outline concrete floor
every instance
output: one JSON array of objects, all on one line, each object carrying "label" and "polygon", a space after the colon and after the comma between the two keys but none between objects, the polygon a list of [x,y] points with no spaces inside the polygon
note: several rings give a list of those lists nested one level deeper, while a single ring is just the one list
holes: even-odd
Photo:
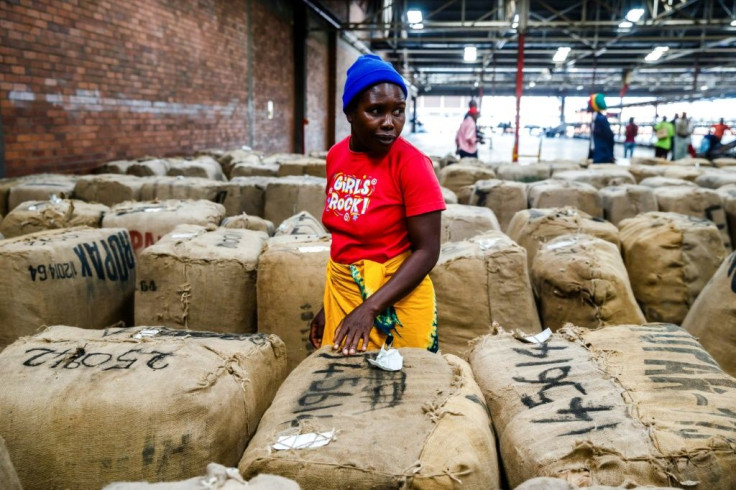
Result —
[{"label": "concrete floor", "polygon": [[[578,161],[587,157],[589,142],[583,139],[557,138],[549,138],[543,137],[541,141],[541,160],[569,160]],[[411,133],[405,130],[402,136],[428,155],[433,156],[444,156],[455,152],[454,132],[432,133]],[[494,134],[490,137],[486,136],[486,143],[479,147],[479,159],[488,162],[511,162],[514,139],[513,134]],[[520,156],[519,161],[523,163],[532,163],[537,161],[536,157],[541,139],[536,136],[520,135],[520,154],[529,156]],[[625,165],[629,165],[629,160],[623,158],[623,148],[622,144],[616,144],[614,152],[617,163]],[[634,156],[649,157],[654,155],[654,148],[638,147],[634,151]]]}]

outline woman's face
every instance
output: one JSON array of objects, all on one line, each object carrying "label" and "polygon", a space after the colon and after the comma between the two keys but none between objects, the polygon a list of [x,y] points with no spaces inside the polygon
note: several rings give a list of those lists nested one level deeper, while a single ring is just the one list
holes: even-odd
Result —
[{"label": "woman's face", "polygon": [[399,86],[391,83],[380,83],[363,92],[360,96],[354,110],[347,114],[347,118],[351,125],[351,137],[350,146],[353,151],[381,154],[387,153],[392,145],[401,133],[405,122],[405,113],[406,103],[404,94]]}]

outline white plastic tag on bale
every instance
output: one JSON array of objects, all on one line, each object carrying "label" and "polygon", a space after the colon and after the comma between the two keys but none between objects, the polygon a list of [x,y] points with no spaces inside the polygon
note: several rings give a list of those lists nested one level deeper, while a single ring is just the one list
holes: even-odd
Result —
[{"label": "white plastic tag on bale", "polygon": [[542,344],[548,341],[552,334],[552,331],[548,328],[547,328],[538,334],[530,336],[521,331],[517,330],[513,332],[513,337],[525,343]]},{"label": "white plastic tag on bale", "polygon": [[384,344],[381,348],[375,359],[367,358],[367,361],[372,365],[386,371],[400,371],[403,367],[403,358],[398,350],[389,347],[388,350]]},{"label": "white plastic tag on bale", "polygon": [[279,436],[276,443],[271,447],[275,450],[304,449],[322,447],[330,443],[335,438],[335,430],[333,429],[327,432],[286,435]]}]

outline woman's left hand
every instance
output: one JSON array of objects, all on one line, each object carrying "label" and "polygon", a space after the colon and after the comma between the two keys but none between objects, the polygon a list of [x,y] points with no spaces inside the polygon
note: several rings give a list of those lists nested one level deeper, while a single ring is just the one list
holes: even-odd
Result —
[{"label": "woman's left hand", "polygon": [[342,355],[352,355],[356,353],[359,342],[362,338],[362,344],[360,350],[363,352],[367,350],[371,330],[377,314],[373,313],[369,303],[363,303],[345,317],[338,327],[335,333],[333,345],[333,350],[338,350],[342,347]]}]

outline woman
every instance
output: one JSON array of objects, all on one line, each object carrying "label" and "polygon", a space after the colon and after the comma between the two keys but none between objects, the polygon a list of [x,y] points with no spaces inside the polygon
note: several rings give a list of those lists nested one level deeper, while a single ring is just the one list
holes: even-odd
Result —
[{"label": "woman", "polygon": [[477,159],[478,155],[477,143],[478,144],[477,120],[479,117],[480,113],[476,106],[470,105],[469,109],[464,118],[456,134],[456,152],[460,158],[472,157]]},{"label": "woman", "polygon": [[592,158],[594,164],[603,163],[614,163],[614,136],[606,116],[601,112],[607,109],[603,94],[597,93],[591,95],[589,100],[588,109],[595,113],[591,130],[593,145]]},{"label": "woman", "polygon": [[331,257],[328,266],[323,308],[311,323],[310,339],[315,348],[329,344],[346,355],[380,348],[385,344],[397,347],[421,347],[436,353],[438,348],[435,295],[428,274],[438,260],[440,245],[440,214],[445,205],[430,159],[399,136],[404,126],[407,90],[402,78],[390,65],[374,55],[363,55],[348,69],[343,98],[343,110],[351,126],[351,135],[335,145],[328,153],[326,203],[321,220],[332,234]]}]

